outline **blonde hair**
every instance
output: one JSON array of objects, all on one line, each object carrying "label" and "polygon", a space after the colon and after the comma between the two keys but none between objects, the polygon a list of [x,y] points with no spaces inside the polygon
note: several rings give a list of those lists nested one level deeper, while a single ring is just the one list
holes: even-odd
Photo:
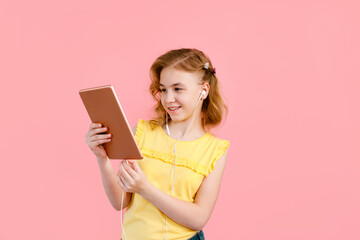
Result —
[{"label": "blonde hair", "polygon": [[[150,92],[156,102],[155,111],[156,115],[150,122],[153,124],[157,124],[161,126],[166,122],[165,117],[166,111],[162,105],[160,97],[160,74],[163,69],[168,67],[193,73],[202,73],[201,84],[208,83],[210,86],[208,97],[203,102],[201,111],[203,115],[202,120],[201,118],[202,125],[206,131],[217,126],[221,123],[224,113],[228,114],[228,109],[220,94],[220,85],[212,64],[208,56],[201,51],[196,49],[180,48],[182,49],[171,50],[160,56],[155,60],[150,69],[150,73],[151,83],[149,89]],[[209,63],[208,69],[204,68],[205,63]]]}]

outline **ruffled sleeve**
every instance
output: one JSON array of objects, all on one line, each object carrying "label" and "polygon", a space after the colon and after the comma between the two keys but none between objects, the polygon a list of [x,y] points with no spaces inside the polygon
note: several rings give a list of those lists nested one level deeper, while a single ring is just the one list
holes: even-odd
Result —
[{"label": "ruffled sleeve", "polygon": [[141,149],[142,145],[143,136],[144,130],[144,121],[143,119],[139,119],[138,122],[136,132],[134,137],[140,149]]},{"label": "ruffled sleeve", "polygon": [[211,173],[214,170],[216,163],[220,157],[224,155],[226,150],[230,148],[229,147],[230,142],[226,140],[221,140],[217,145],[216,149],[213,156],[213,160],[210,167],[209,172],[207,175]]}]

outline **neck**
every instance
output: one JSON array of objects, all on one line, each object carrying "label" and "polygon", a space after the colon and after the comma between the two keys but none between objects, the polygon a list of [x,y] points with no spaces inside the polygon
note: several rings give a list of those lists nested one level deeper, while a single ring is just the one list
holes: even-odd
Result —
[{"label": "neck", "polygon": [[[180,121],[178,122],[171,120],[168,123],[168,124],[170,131],[171,137],[175,139],[179,139],[183,137],[184,136],[183,140],[187,141],[190,140],[196,139],[200,137],[204,134],[206,133],[206,132],[202,125],[201,120],[199,115],[194,117],[195,118],[192,123],[192,124],[189,129],[189,125],[191,124],[191,118],[188,119],[184,121]],[[166,127],[164,125],[164,129],[167,134]],[[183,135],[186,133],[186,136]]]}]

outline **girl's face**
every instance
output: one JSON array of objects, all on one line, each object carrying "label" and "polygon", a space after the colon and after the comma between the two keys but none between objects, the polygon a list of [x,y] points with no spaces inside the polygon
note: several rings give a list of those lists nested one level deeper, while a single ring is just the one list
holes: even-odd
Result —
[{"label": "girl's face", "polygon": [[[160,83],[161,101],[162,105],[167,112],[171,117],[172,121],[184,121],[188,120],[191,121],[194,109],[198,100],[203,89],[208,90],[208,88],[203,86],[200,81],[200,77],[201,77],[199,73],[191,73],[184,71],[177,70],[173,68],[164,68],[160,74]],[[200,100],[195,115],[196,119],[199,114],[200,116],[201,110],[202,100]]]}]

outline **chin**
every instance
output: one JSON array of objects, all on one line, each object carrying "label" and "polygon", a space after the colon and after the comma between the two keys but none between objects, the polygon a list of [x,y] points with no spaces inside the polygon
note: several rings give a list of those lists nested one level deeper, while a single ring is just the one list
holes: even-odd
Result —
[{"label": "chin", "polygon": [[191,115],[190,117],[178,116],[174,116],[170,118],[173,120],[171,121],[177,122],[181,122],[189,120],[190,122],[191,119]]}]

